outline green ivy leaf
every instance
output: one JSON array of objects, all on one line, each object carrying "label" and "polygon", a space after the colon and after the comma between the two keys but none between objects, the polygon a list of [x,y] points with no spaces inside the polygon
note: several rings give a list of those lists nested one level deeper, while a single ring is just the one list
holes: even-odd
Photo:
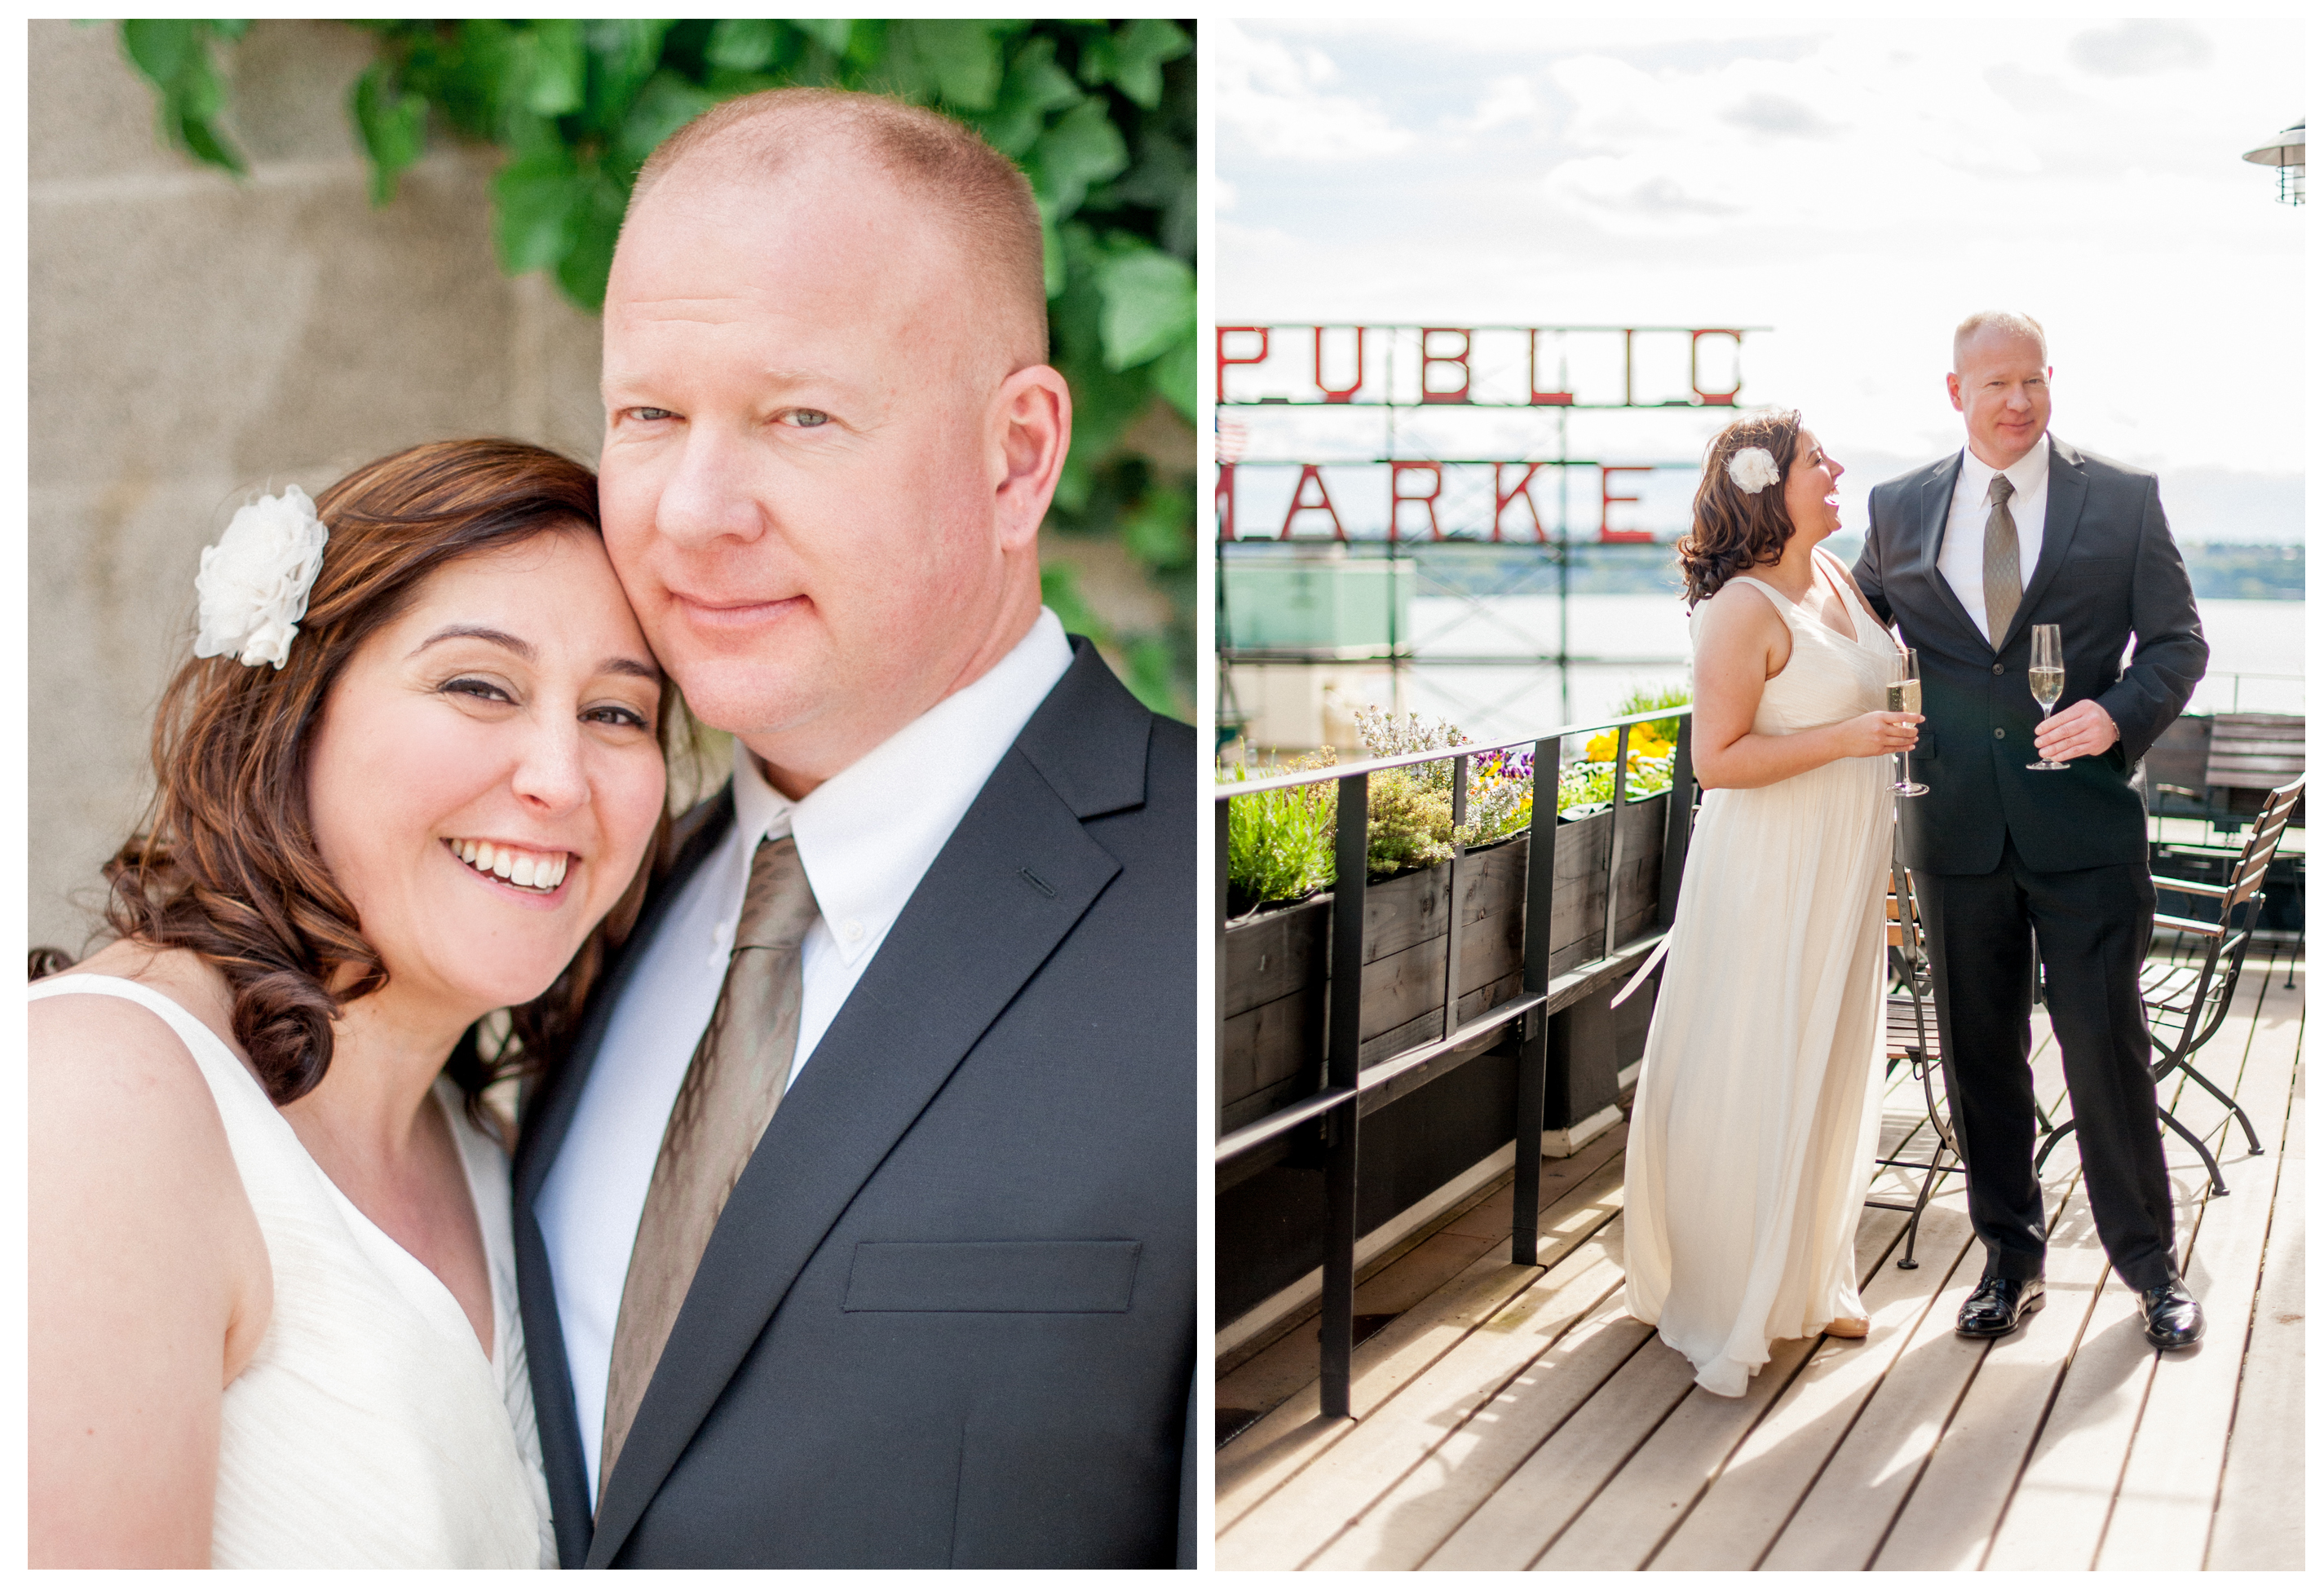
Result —
[{"label": "green ivy leaf", "polygon": [[543,20],[517,36],[526,69],[521,100],[527,109],[542,117],[555,117],[580,109],[586,102],[586,60],[580,23],[571,20]]},{"label": "green ivy leaf", "polygon": [[[706,53],[708,63],[716,68],[739,72],[758,72],[773,61],[779,47],[780,24],[770,19],[721,19],[714,25]],[[803,29],[812,24],[794,23]]]},{"label": "green ivy leaf", "polygon": [[[156,117],[164,141],[194,155],[197,159],[240,176],[246,173],[246,163],[214,124],[224,106],[225,94],[211,56],[208,40],[220,24],[207,21],[133,20],[121,23],[118,35],[124,52],[133,66],[152,84],[161,97]],[[239,27],[226,36],[238,36]]]},{"label": "green ivy leaf", "polygon": [[896,24],[898,35],[908,39],[937,94],[951,106],[968,111],[990,110],[995,104],[1001,78],[1003,60],[998,32],[1001,24],[986,21],[920,20]]},{"label": "green ivy leaf", "polygon": [[1134,103],[1149,112],[1159,106],[1163,87],[1161,66],[1191,51],[1194,43],[1172,21],[1157,18],[1139,18],[1117,30],[1111,37],[1111,76],[1115,85]]},{"label": "green ivy leaf", "polygon": [[788,24],[811,38],[835,57],[845,59],[849,51],[852,32],[856,24],[849,20],[822,19],[792,19]]},{"label": "green ivy leaf", "polygon": [[357,79],[351,95],[350,113],[371,163],[370,194],[374,207],[387,205],[395,197],[400,173],[417,161],[424,152],[428,103],[422,95],[397,87],[385,61],[374,63]]},{"label": "green ivy leaf", "polygon": [[1128,147],[1100,99],[1088,97],[1059,118],[1040,136],[1031,153],[1028,173],[1038,193],[1051,200],[1059,219],[1071,216],[1080,206],[1090,186],[1121,172],[1129,163]]},{"label": "green ivy leaf", "polygon": [[1197,390],[1199,345],[1196,329],[1190,317],[1182,338],[1144,368],[1153,387],[1190,424],[1194,423],[1199,399]]},{"label": "green ivy leaf", "polygon": [[1042,602],[1056,613],[1067,633],[1084,635],[1102,645],[1111,640],[1110,629],[1087,604],[1079,589],[1076,573],[1071,565],[1057,561],[1042,564],[1040,574]]},{"label": "green ivy leaf", "polygon": [[201,46],[201,23],[192,21],[158,20],[129,20],[121,23],[120,39],[134,65],[155,84],[167,93],[191,67]]},{"label": "green ivy leaf", "polygon": [[1145,363],[1184,338],[1194,317],[1194,272],[1183,262],[1140,242],[1116,235],[1120,246],[1107,254],[1095,268],[1096,285],[1104,305],[1100,327],[1108,368],[1120,372]]},{"label": "green ivy leaf", "polygon": [[504,166],[494,179],[495,238],[503,271],[517,276],[559,263],[572,248],[576,211],[583,198],[583,177],[569,152],[561,151],[521,159]]},{"label": "green ivy leaf", "polygon": [[1173,488],[1150,490],[1120,522],[1121,540],[1131,554],[1151,568],[1166,570],[1187,566],[1194,561],[1193,526],[1194,506],[1191,494]]},{"label": "green ivy leaf", "polygon": [[594,314],[601,311],[627,198],[627,188],[600,170],[583,175],[573,212],[571,245],[556,270],[559,284],[572,299]]},{"label": "green ivy leaf", "polygon": [[625,178],[632,179],[656,148],[674,133],[718,102],[715,97],[691,83],[675,70],[666,69],[656,73],[638,94],[618,133],[613,157]]}]

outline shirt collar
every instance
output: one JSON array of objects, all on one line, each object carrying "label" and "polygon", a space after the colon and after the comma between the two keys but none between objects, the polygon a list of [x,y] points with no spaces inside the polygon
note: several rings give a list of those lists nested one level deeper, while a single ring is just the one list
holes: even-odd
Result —
[{"label": "shirt collar", "polygon": [[2051,445],[2046,430],[2027,453],[2006,470],[1997,472],[1981,461],[1966,444],[1963,448],[1960,483],[1971,502],[1982,502],[1989,490],[1992,477],[1997,473],[2006,474],[2011,482],[2014,498],[2021,498],[2045,486],[2051,458]]},{"label": "shirt collar", "polygon": [[940,850],[1026,723],[1072,664],[1072,647],[1058,619],[1045,606],[1028,634],[985,675],[942,701],[802,799],[793,802],[770,785],[742,742],[735,741],[733,794],[737,829],[747,857],[764,838],[792,835],[825,924],[841,956],[851,965],[877,948]]}]

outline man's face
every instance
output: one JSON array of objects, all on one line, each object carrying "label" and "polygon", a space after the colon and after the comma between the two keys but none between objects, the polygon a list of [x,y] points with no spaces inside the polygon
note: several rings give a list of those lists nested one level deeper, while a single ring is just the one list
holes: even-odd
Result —
[{"label": "man's face", "polygon": [[987,414],[1004,371],[973,335],[973,289],[946,236],[870,165],[827,159],[745,181],[676,170],[651,189],[626,224],[605,300],[602,506],[607,548],[649,640],[699,719],[739,736],[775,768],[807,768],[811,787],[953,689],[1009,604]]},{"label": "man's face", "polygon": [[1972,451],[1988,466],[2003,470],[2023,457],[2047,430],[2051,413],[2050,370],[2043,363],[2043,349],[2037,340],[1999,329],[1979,333],[1963,351],[1959,370],[1946,377],[1953,406],[1964,415]]}]

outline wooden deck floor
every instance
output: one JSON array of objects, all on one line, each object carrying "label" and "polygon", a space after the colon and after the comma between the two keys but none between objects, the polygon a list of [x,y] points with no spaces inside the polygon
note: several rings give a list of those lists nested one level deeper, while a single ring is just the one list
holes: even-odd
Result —
[{"label": "wooden deck floor", "polygon": [[[1217,1453],[1220,1568],[2301,1568],[2304,1565],[2304,1093],[2300,1065],[2307,976],[2288,948],[2254,947],[2228,1023],[2197,1062],[2240,1098],[2266,1149],[2253,1157],[2220,1107],[2190,1085],[2164,1099],[2218,1153],[2233,1196],[2212,1198],[2196,1155],[2168,1134],[2182,1270],[2208,1312],[2208,1340],[2166,1358],[2144,1343],[2132,1297],[2104,1264],[2070,1145],[2051,1156],[2048,1308],[2015,1334],[1989,1345],[1956,1337],[1950,1324],[1982,1266],[1956,1177],[1923,1217],[1917,1269],[1898,1268],[1903,1215],[1868,1210],[1857,1249],[1872,1330],[1865,1341],[1783,1341],[1740,1400],[1695,1390],[1688,1364],[1622,1310],[1621,1131],[1544,1168],[1543,1266],[1508,1264],[1507,1185],[1363,1281],[1352,1420],[1319,1418],[1313,1319],[1221,1376],[1219,1408],[1263,1411]],[[2035,1075],[2044,1099],[2063,1102],[2057,1057],[2037,1010]],[[1890,1092],[1886,1144],[1920,1122],[1910,1077]]]}]

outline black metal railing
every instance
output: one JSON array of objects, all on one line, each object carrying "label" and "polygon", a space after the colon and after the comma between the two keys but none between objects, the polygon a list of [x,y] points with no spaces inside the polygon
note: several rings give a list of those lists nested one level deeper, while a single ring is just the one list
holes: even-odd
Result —
[{"label": "black metal railing", "polygon": [[[1213,1163],[1222,1163],[1322,1117],[1327,1216],[1321,1305],[1322,1411],[1328,1419],[1350,1415],[1358,1210],[1358,1126],[1363,1099],[1398,1079],[1516,1024],[1520,1025],[1514,1124],[1515,1181],[1511,1237],[1514,1264],[1537,1263],[1539,1190],[1551,1014],[1594,986],[1610,963],[1649,951],[1672,923],[1693,811],[1690,708],[1681,705],[1504,741],[1439,749],[1216,786],[1216,1033],[1223,1053],[1230,804],[1234,798],[1333,781],[1338,786],[1324,1084],[1320,1090],[1217,1138]],[[1377,771],[1452,760],[1453,854],[1444,866],[1448,908],[1441,1035],[1363,1066],[1360,1062],[1370,776]],[[1524,888],[1520,992],[1465,1023],[1460,1022],[1460,908],[1470,765],[1476,757],[1520,750],[1532,748],[1532,806]],[[1550,965],[1562,743],[1611,729],[1616,731],[1603,920],[1596,957],[1552,981]],[[1677,717],[1655,931],[1628,945],[1617,945],[1618,877],[1624,851],[1631,730],[1639,724]]]}]

